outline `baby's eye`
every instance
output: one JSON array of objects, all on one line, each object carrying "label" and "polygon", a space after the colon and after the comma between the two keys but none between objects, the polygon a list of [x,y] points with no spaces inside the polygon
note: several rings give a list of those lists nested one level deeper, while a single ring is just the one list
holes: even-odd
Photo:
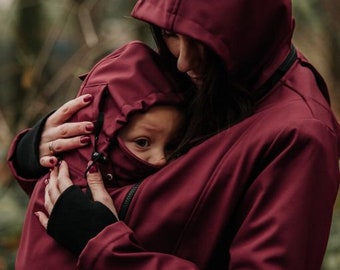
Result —
[{"label": "baby's eye", "polygon": [[146,147],[150,146],[150,144],[149,140],[144,138],[139,138],[141,139],[136,139],[135,142],[138,146],[142,147]]}]

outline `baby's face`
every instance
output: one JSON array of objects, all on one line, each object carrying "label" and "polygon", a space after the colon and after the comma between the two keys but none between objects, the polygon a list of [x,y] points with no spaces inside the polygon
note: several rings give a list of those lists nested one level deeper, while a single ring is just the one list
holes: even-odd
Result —
[{"label": "baby's face", "polygon": [[121,129],[118,135],[129,150],[139,158],[155,166],[164,166],[167,162],[167,158],[171,153],[176,145],[180,131],[183,126],[184,116],[183,118],[183,113],[176,108],[171,106],[156,106],[143,113],[139,113],[132,116],[129,121],[128,124]]}]

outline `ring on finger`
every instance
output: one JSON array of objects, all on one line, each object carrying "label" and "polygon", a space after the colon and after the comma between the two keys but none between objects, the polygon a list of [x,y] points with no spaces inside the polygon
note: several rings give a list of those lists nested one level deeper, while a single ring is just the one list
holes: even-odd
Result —
[{"label": "ring on finger", "polygon": [[54,155],[55,154],[55,150],[53,146],[53,141],[50,142],[48,147],[51,155]]}]

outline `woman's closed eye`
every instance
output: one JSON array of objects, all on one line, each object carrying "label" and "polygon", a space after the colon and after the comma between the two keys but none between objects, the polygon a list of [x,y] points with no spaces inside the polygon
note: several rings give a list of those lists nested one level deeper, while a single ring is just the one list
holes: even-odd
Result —
[{"label": "woman's closed eye", "polygon": [[163,29],[161,29],[161,34],[163,37],[164,38],[176,38],[179,36],[174,32]]}]

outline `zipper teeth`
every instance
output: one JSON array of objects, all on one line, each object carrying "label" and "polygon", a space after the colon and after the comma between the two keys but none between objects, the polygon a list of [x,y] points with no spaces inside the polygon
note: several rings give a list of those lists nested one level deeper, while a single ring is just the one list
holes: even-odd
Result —
[{"label": "zipper teeth", "polygon": [[137,190],[141,183],[141,182],[134,184],[129,191],[126,196],[124,200],[121,208],[118,215],[120,220],[124,220],[126,216],[129,206]]}]

